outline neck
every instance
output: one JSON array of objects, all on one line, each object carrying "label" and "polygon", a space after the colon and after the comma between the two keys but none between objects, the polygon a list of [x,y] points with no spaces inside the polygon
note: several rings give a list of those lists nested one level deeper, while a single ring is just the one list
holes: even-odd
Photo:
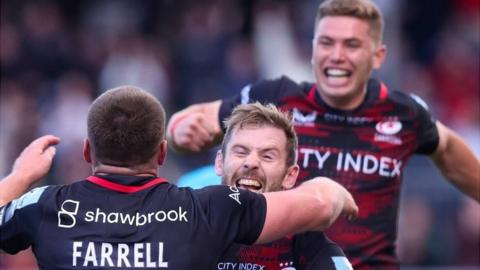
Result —
[{"label": "neck", "polygon": [[317,90],[322,98],[330,107],[341,110],[351,110],[355,109],[361,105],[365,98],[367,91],[367,89],[365,85],[364,87],[360,93],[354,93],[351,95],[346,96],[342,97],[334,97],[326,95],[322,91],[318,90]]},{"label": "neck", "polygon": [[159,168],[154,168],[150,166],[146,166],[124,167],[117,166],[102,164],[97,164],[91,169],[93,170],[93,174],[100,175],[118,174],[122,175],[143,176],[157,176],[157,169]]}]

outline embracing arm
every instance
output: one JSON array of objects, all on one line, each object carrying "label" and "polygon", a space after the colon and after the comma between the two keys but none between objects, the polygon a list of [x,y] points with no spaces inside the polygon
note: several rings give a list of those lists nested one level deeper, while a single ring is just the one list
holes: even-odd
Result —
[{"label": "embracing arm", "polygon": [[8,203],[14,199],[24,194],[32,184],[44,177],[48,172],[51,166],[53,158],[55,154],[55,150],[54,146],[60,142],[60,138],[50,135],[46,135],[35,140],[27,146],[16,160],[11,173],[0,181],[0,207]]},{"label": "embracing arm", "polygon": [[255,244],[270,242],[286,235],[299,233],[306,231],[320,231],[326,229],[337,219],[340,213],[354,219],[358,214],[358,208],[349,192],[343,187],[334,181],[324,177],[319,177],[305,182],[296,188],[288,191],[272,192],[264,194],[267,202],[267,211],[265,223],[262,231]]},{"label": "embracing arm", "polygon": [[480,202],[480,160],[475,155],[467,144],[453,131],[439,122],[437,122],[437,126],[439,134],[439,144],[435,152],[431,156],[431,158],[442,173],[450,182],[464,193]]},{"label": "embracing arm", "polygon": [[167,139],[171,147],[175,150],[181,152],[198,152],[209,148],[220,143],[223,136],[221,128],[218,121],[221,99],[213,102],[196,104],[190,106],[172,115],[167,126]]}]

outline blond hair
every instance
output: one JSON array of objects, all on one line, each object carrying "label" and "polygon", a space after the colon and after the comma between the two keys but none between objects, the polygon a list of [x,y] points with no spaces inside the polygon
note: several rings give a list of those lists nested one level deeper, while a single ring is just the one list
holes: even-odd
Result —
[{"label": "blond hair", "polygon": [[287,139],[287,144],[286,149],[288,154],[287,159],[287,166],[291,166],[295,164],[297,159],[296,152],[298,145],[298,140],[293,126],[292,117],[290,113],[279,110],[275,105],[271,104],[262,105],[260,102],[250,104],[238,105],[233,111],[230,117],[227,118],[224,122],[224,126],[226,127],[226,131],[222,145],[222,153],[225,158],[226,146],[230,140],[233,132],[236,128],[240,129],[246,126],[254,125],[259,127],[266,126],[271,126],[283,130]]},{"label": "blond hair", "polygon": [[370,34],[375,43],[380,44],[383,38],[384,24],[383,16],[377,5],[372,0],[327,0],[320,4],[318,9],[315,21],[315,29],[321,19],[327,16],[345,16],[352,17],[367,21],[370,27]]}]

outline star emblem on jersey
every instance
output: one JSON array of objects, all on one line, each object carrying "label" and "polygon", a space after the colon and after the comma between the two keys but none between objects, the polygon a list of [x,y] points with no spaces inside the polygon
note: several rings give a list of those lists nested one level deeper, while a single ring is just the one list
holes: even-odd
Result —
[{"label": "star emblem on jersey", "polygon": [[317,112],[315,111],[312,112],[308,114],[304,114],[299,110],[297,108],[293,108],[293,111],[292,109],[294,123],[302,125],[312,125],[315,121],[317,116]]},{"label": "star emblem on jersey", "polygon": [[281,262],[279,266],[281,267],[281,270],[295,270],[297,269],[293,267],[293,262],[291,261],[287,262]]}]

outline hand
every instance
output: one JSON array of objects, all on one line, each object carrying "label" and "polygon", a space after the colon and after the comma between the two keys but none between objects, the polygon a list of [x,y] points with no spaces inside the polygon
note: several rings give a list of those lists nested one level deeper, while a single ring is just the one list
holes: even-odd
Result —
[{"label": "hand", "polygon": [[344,206],[343,204],[342,215],[345,216],[350,222],[358,217],[359,209],[352,196],[349,192],[345,189],[346,194],[345,195]]},{"label": "hand", "polygon": [[27,181],[30,185],[44,177],[48,172],[52,164],[52,161],[56,151],[54,146],[60,142],[60,138],[52,135],[45,135],[31,142],[22,152],[15,162],[12,171],[12,175],[22,176],[19,178]]},{"label": "hand", "polygon": [[220,133],[219,128],[209,122],[209,120],[205,114],[200,112],[193,112],[187,115],[179,116],[175,119],[172,119],[169,125],[168,130],[172,132],[171,136],[176,147],[198,152],[214,141],[216,134]]},{"label": "hand", "polygon": [[359,209],[352,196],[350,192],[341,185],[333,180],[325,177],[317,177],[311,180],[303,182],[299,187],[304,187],[308,189],[316,189],[319,194],[327,203],[329,205],[333,208],[331,218],[331,223],[340,215],[344,216],[350,221],[354,219],[358,216]]}]

